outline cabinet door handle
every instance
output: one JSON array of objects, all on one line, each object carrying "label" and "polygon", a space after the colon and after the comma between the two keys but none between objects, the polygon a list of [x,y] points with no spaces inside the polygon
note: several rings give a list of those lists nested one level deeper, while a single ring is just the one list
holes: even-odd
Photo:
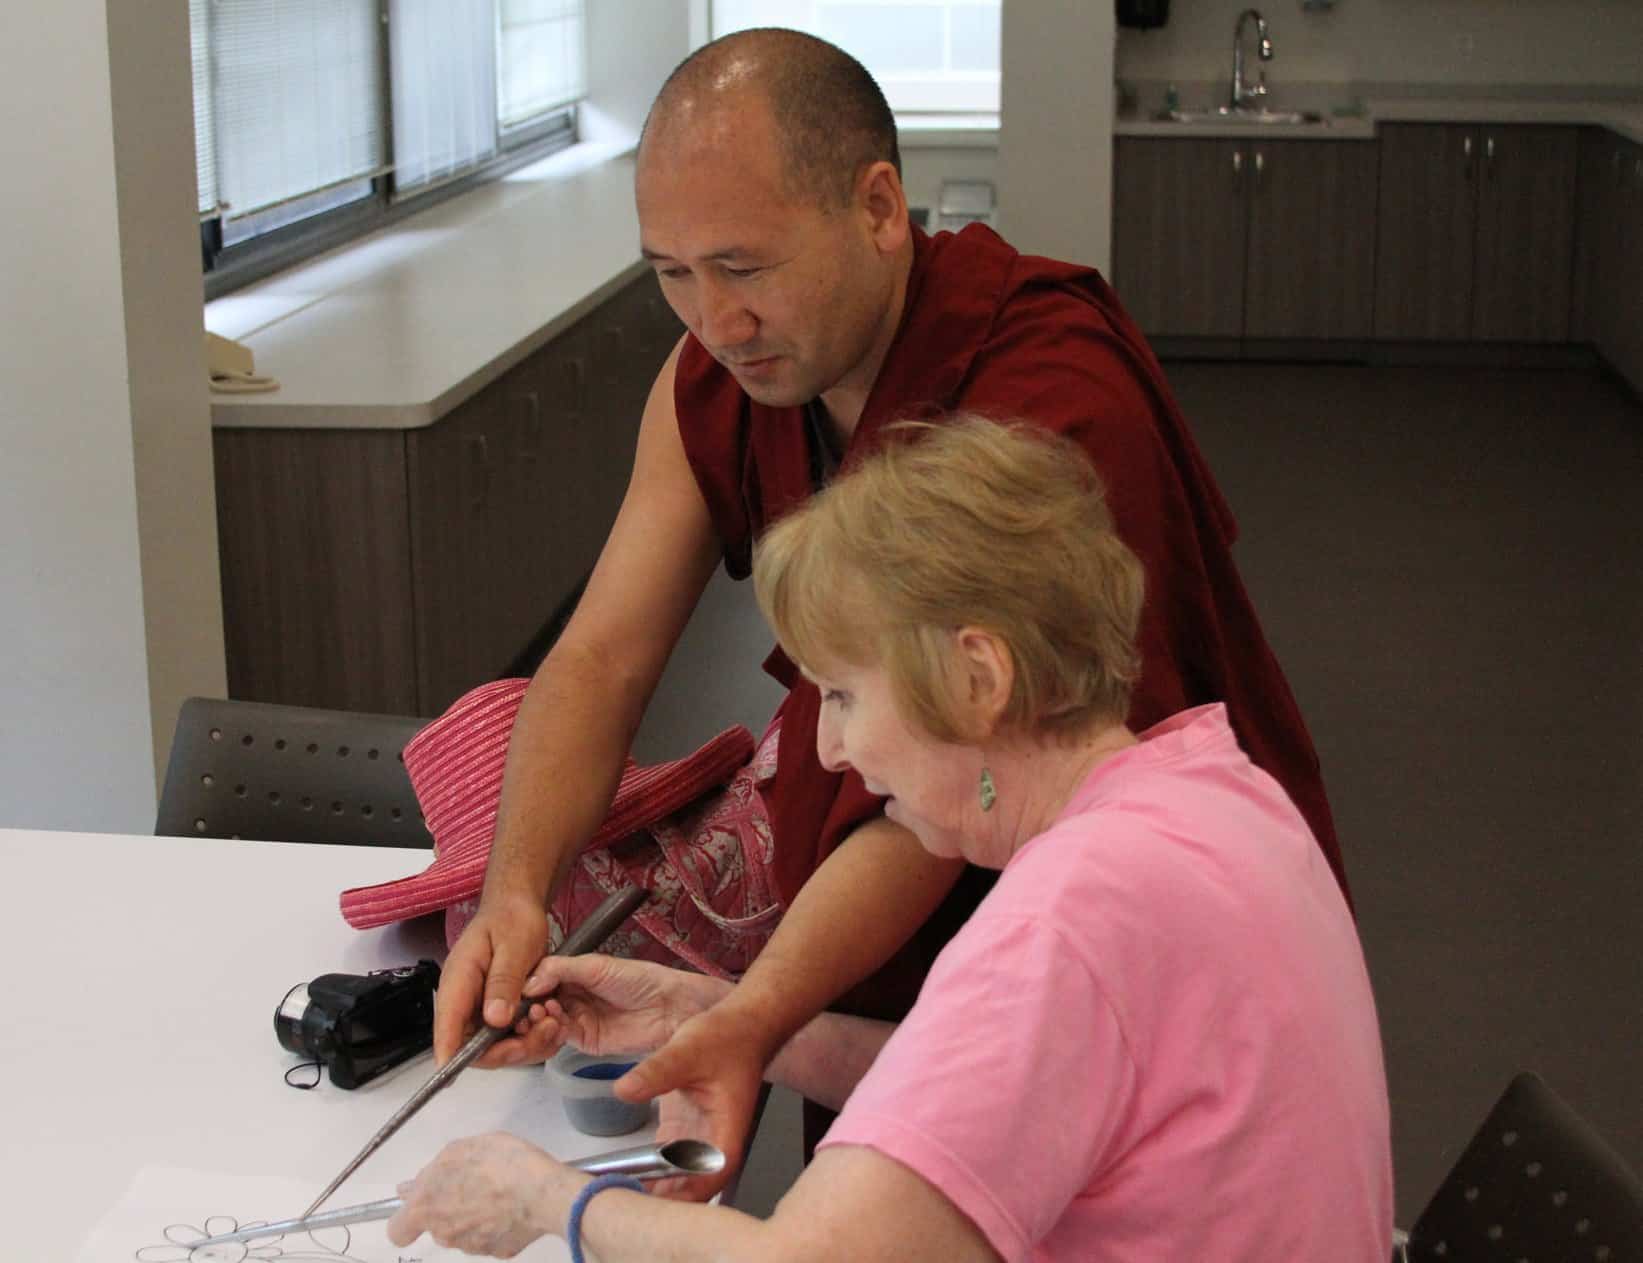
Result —
[{"label": "cabinet door handle", "polygon": [[578,356],[567,361],[565,368],[565,388],[568,398],[560,402],[561,406],[572,415],[579,417],[586,411],[586,398],[587,366],[583,358]]},{"label": "cabinet door handle", "polygon": [[469,470],[470,503],[471,511],[477,514],[485,510],[488,497],[490,472],[488,457],[488,440],[484,433],[466,436],[465,443],[467,450]]},{"label": "cabinet door handle", "polygon": [[1494,136],[1490,136],[1486,139],[1485,146],[1485,157],[1487,162],[1492,163],[1495,157],[1496,149],[1496,144]]},{"label": "cabinet door handle", "polygon": [[1232,156],[1232,164],[1235,188],[1242,190],[1242,176],[1244,161],[1244,156],[1242,150],[1234,149]]},{"label": "cabinet door handle", "polygon": [[543,428],[539,395],[534,390],[521,396],[525,409],[524,442],[524,456],[527,463],[535,463],[539,458],[542,450]]},{"label": "cabinet door handle", "polygon": [[1467,134],[1463,139],[1463,166],[1465,178],[1469,181],[1473,178],[1475,169],[1473,160],[1474,152],[1474,144],[1472,134]]},{"label": "cabinet door handle", "polygon": [[1264,174],[1264,151],[1258,150],[1255,153],[1255,159],[1256,183],[1259,185]]}]

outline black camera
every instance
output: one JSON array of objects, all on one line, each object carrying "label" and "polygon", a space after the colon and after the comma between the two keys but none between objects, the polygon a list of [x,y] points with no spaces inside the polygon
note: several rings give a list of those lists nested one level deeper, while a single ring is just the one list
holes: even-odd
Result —
[{"label": "black camera", "polygon": [[415,966],[378,971],[366,975],[326,974],[292,988],[274,1011],[276,1039],[285,1049],[326,1065],[335,1086],[353,1090],[432,1046],[434,999],[441,971],[435,961],[421,960]]}]

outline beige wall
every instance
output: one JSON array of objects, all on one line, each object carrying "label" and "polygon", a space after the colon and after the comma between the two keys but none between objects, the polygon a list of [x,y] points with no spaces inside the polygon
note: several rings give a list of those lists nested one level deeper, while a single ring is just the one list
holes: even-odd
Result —
[{"label": "beige wall", "polygon": [[[1441,83],[1459,85],[1643,85],[1643,4],[1636,0],[1339,0],[1331,11],[1307,12],[1294,0],[1262,6],[1275,46],[1275,59],[1268,68],[1274,82]],[[1124,30],[1118,38],[1118,74],[1138,80],[1226,80],[1230,74],[1231,32],[1244,0],[1175,0],[1168,25],[1155,30]]]},{"label": "beige wall", "polygon": [[669,73],[693,48],[704,42],[707,25],[707,0],[600,0],[588,7],[588,94],[582,110],[582,133],[586,140],[626,145],[635,143],[654,96]]},{"label": "beige wall", "polygon": [[137,508],[113,165],[113,132],[104,0],[62,0],[49,5],[7,4],[0,19],[0,115],[11,121],[0,133],[0,163],[11,189],[0,246],[0,302],[4,303],[5,335],[0,341],[0,745],[0,826],[112,829],[152,828],[154,781],[137,537]]}]

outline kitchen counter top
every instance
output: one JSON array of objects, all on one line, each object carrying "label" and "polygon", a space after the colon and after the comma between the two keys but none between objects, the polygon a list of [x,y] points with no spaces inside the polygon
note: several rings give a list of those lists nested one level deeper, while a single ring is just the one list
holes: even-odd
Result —
[{"label": "kitchen counter top", "polygon": [[1208,122],[1183,123],[1157,120],[1143,115],[1119,118],[1113,131],[1119,136],[1202,138],[1253,137],[1289,140],[1373,139],[1381,122],[1403,122],[1595,125],[1605,127],[1633,141],[1643,142],[1643,102],[1564,100],[1498,96],[1370,95],[1361,100],[1362,113],[1333,117],[1327,108],[1319,110],[1326,118],[1319,124],[1263,124]]},{"label": "kitchen counter top", "polygon": [[251,347],[258,372],[278,379],[281,388],[268,394],[212,396],[212,425],[231,428],[416,428],[431,425],[645,271],[632,190],[634,167],[631,153],[581,144],[403,221],[374,235],[205,305],[206,328]]},{"label": "kitchen counter top", "polygon": [[1325,116],[1320,123],[1260,123],[1208,121],[1196,122],[1174,122],[1145,117],[1120,117],[1114,128],[1114,135],[1155,137],[1296,140],[1373,140],[1376,134],[1373,119],[1351,115],[1342,117]]}]

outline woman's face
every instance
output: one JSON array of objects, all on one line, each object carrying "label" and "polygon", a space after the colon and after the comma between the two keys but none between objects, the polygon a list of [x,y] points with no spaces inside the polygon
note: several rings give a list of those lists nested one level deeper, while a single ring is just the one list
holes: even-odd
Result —
[{"label": "woman's face", "polygon": [[883,668],[828,664],[826,675],[810,674],[822,694],[816,746],[821,764],[832,772],[854,767],[870,791],[888,797],[884,815],[913,832],[928,851],[941,857],[965,856],[966,824],[975,825],[980,756],[972,747],[940,742],[908,723],[895,703],[888,674]]}]

